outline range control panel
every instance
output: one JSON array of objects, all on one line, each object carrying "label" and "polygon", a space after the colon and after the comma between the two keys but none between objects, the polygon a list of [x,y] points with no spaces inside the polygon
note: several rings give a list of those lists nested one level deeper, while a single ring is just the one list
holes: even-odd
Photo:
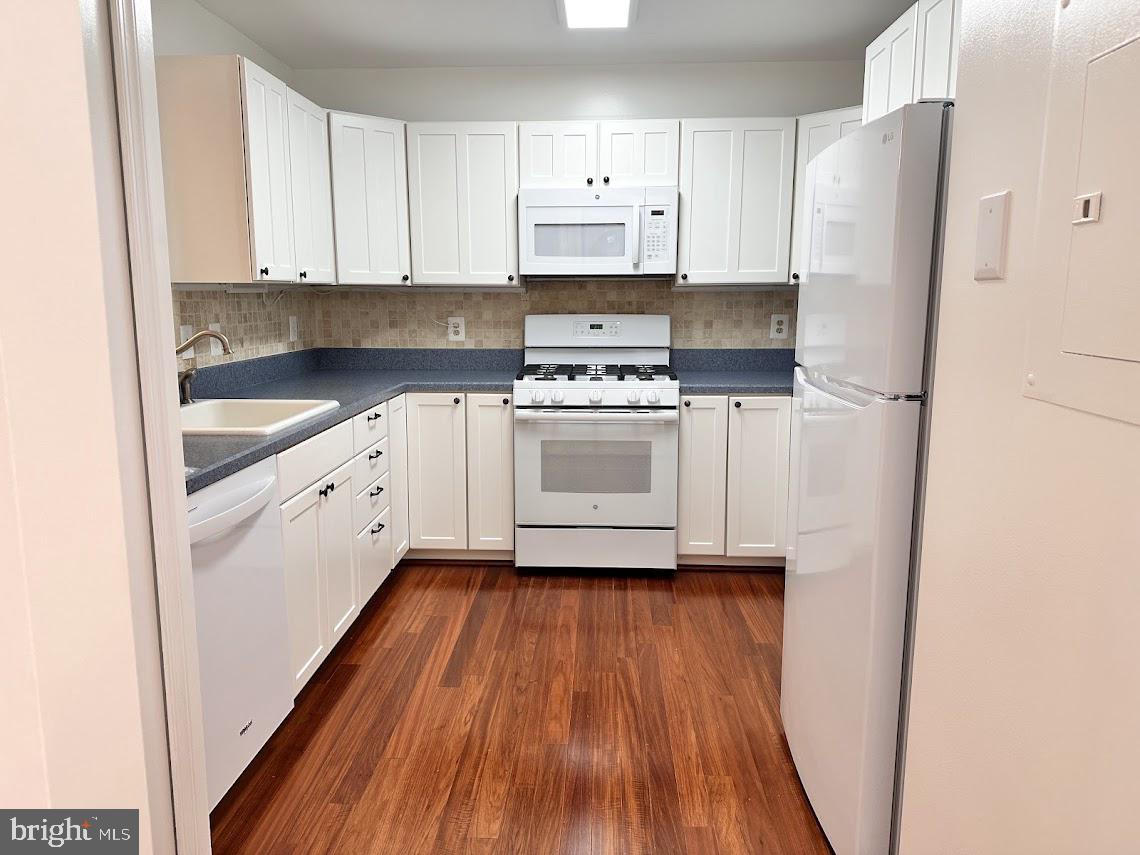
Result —
[{"label": "range control panel", "polygon": [[576,338],[599,338],[614,337],[620,335],[621,321],[593,321],[581,320],[574,322],[572,335]]}]

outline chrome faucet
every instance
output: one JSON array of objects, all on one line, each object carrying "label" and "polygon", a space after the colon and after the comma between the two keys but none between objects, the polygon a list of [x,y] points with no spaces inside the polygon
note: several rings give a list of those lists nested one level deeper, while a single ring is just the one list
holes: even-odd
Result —
[{"label": "chrome faucet", "polygon": [[[193,348],[196,343],[205,338],[213,338],[219,341],[222,346],[223,354],[232,355],[233,352],[228,338],[222,333],[209,329],[204,329],[193,334],[184,342],[176,347],[175,351],[176,357],[184,351]],[[180,404],[184,405],[193,403],[191,384],[197,370],[193,367],[179,372],[178,377]]]}]

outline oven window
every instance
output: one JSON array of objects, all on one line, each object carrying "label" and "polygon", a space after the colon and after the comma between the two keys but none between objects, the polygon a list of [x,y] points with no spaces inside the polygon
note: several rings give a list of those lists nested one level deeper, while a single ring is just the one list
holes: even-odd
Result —
[{"label": "oven window", "polygon": [[626,223],[536,223],[533,228],[534,256],[560,258],[623,258],[626,254]]},{"label": "oven window", "polygon": [[546,493],[651,493],[652,442],[625,440],[542,440],[541,445],[541,492]]}]

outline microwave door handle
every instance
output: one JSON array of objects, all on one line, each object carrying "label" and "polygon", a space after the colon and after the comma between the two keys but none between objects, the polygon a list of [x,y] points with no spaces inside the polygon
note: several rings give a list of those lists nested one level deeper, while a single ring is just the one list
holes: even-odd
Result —
[{"label": "microwave door handle", "polygon": [[644,212],[644,208],[641,204],[634,207],[634,215],[632,218],[632,245],[631,264],[635,267],[639,265],[640,253],[641,221]]}]

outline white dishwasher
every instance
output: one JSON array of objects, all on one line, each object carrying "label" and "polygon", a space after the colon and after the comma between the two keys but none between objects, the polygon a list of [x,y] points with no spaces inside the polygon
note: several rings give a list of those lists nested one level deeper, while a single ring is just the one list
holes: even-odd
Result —
[{"label": "white dishwasher", "polygon": [[283,554],[275,458],[271,457],[188,496],[188,520],[192,559],[209,801],[212,810],[292,709],[293,687],[290,670]]}]

